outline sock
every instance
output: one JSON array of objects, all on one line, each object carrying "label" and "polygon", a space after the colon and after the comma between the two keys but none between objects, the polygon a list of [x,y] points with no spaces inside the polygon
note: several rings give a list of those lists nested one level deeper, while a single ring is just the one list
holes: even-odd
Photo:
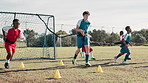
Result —
[{"label": "sock", "polygon": [[90,52],[90,57],[93,58],[93,54],[94,53]]},{"label": "sock", "polygon": [[89,61],[89,55],[86,54],[86,58],[85,59],[87,64]]},{"label": "sock", "polygon": [[120,54],[115,58],[119,58],[121,55]]},{"label": "sock", "polygon": [[76,59],[77,57],[77,55],[75,54],[73,59]]},{"label": "sock", "polygon": [[6,63],[10,63],[10,60],[6,59]]},{"label": "sock", "polygon": [[82,52],[82,56],[85,56],[85,52]]},{"label": "sock", "polygon": [[126,55],[124,61],[126,61],[128,59],[129,55]]}]

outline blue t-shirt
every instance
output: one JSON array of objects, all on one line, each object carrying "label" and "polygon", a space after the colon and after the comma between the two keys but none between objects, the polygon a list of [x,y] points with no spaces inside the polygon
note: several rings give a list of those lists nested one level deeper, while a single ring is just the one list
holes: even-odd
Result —
[{"label": "blue t-shirt", "polygon": [[[82,19],[78,21],[77,26],[81,26],[78,28],[81,29],[85,31],[85,33],[88,33],[88,27],[90,26],[90,22],[88,21],[84,21],[84,19]],[[82,34],[79,32],[77,32],[77,34]]]}]

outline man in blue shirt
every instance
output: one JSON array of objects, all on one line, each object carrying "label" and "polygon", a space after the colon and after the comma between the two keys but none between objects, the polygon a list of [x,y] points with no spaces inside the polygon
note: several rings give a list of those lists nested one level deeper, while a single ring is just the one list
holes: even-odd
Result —
[{"label": "man in blue shirt", "polygon": [[125,61],[128,59],[129,59],[130,51],[128,47],[129,45],[132,46],[132,44],[130,42],[131,38],[131,34],[132,30],[131,30],[130,26],[126,26],[125,30],[128,32],[124,35],[124,39],[122,40],[121,49],[119,55],[114,58],[116,63],[117,61],[117,59],[124,54],[127,53],[123,62],[121,63],[124,64],[130,64]]},{"label": "man in blue shirt", "polygon": [[90,67],[91,65],[89,62],[89,44],[90,46],[89,40],[90,42],[88,35],[88,28],[90,25],[90,21],[89,23],[88,18],[90,14],[88,11],[84,11],[83,14],[83,19],[79,20],[76,26],[77,36],[77,49],[73,58],[72,63],[75,64],[76,64],[76,60],[77,56],[79,53],[81,48],[84,47],[85,47],[86,51],[86,59],[85,57],[86,63],[86,67]]}]

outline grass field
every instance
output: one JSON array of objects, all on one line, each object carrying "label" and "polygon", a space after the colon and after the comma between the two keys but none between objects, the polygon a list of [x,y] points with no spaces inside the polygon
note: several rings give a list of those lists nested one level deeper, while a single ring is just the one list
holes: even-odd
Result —
[{"label": "grass field", "polygon": [[[97,60],[95,61],[89,61],[92,65],[92,67],[86,68],[84,66],[85,62],[83,58],[79,56],[77,59],[77,65],[72,65],[71,62],[74,52],[76,48],[74,47],[67,47],[57,48],[57,50],[58,56],[56,60],[26,60],[16,61],[12,61],[10,65],[11,67],[10,69],[6,69],[3,67],[4,61],[0,61],[0,83],[148,83],[148,47],[144,46],[139,46],[130,47],[132,54],[131,53],[132,60],[127,62],[131,63],[128,65],[122,65],[121,63],[124,57],[125,56],[120,57],[118,61],[120,62],[118,63],[114,63],[113,57],[119,53],[119,49],[121,49],[117,46],[113,46],[115,47],[93,47],[94,49],[94,56],[95,56]],[[53,79],[56,70],[59,70],[62,77],[63,78],[57,79]],[[96,73],[98,64],[99,66],[100,64],[104,72],[102,73]],[[19,68],[21,62],[23,62],[25,66],[25,69],[23,69]],[[59,66],[60,59],[61,61],[62,59],[65,65],[63,66]],[[32,48],[36,51],[33,52],[37,52],[38,48]],[[0,55],[3,55],[2,51]],[[31,55],[23,55],[25,56],[29,56]],[[32,55],[32,56],[36,56],[34,55],[36,54]]]}]

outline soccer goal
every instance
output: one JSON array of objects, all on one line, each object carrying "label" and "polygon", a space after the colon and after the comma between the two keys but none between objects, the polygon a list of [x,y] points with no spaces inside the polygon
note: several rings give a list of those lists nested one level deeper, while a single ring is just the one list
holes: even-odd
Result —
[{"label": "soccer goal", "polygon": [[13,59],[47,59],[56,59],[56,45],[55,23],[55,17],[53,15],[39,14],[26,13],[8,12],[0,12],[0,29],[1,27],[0,34],[0,60],[5,60],[6,56],[6,52],[4,46],[4,44],[2,36],[2,29],[3,27],[7,27],[12,26],[12,23],[13,19],[19,19],[21,24],[19,28],[22,30],[26,39],[23,41],[17,41],[17,48],[14,56]]}]

